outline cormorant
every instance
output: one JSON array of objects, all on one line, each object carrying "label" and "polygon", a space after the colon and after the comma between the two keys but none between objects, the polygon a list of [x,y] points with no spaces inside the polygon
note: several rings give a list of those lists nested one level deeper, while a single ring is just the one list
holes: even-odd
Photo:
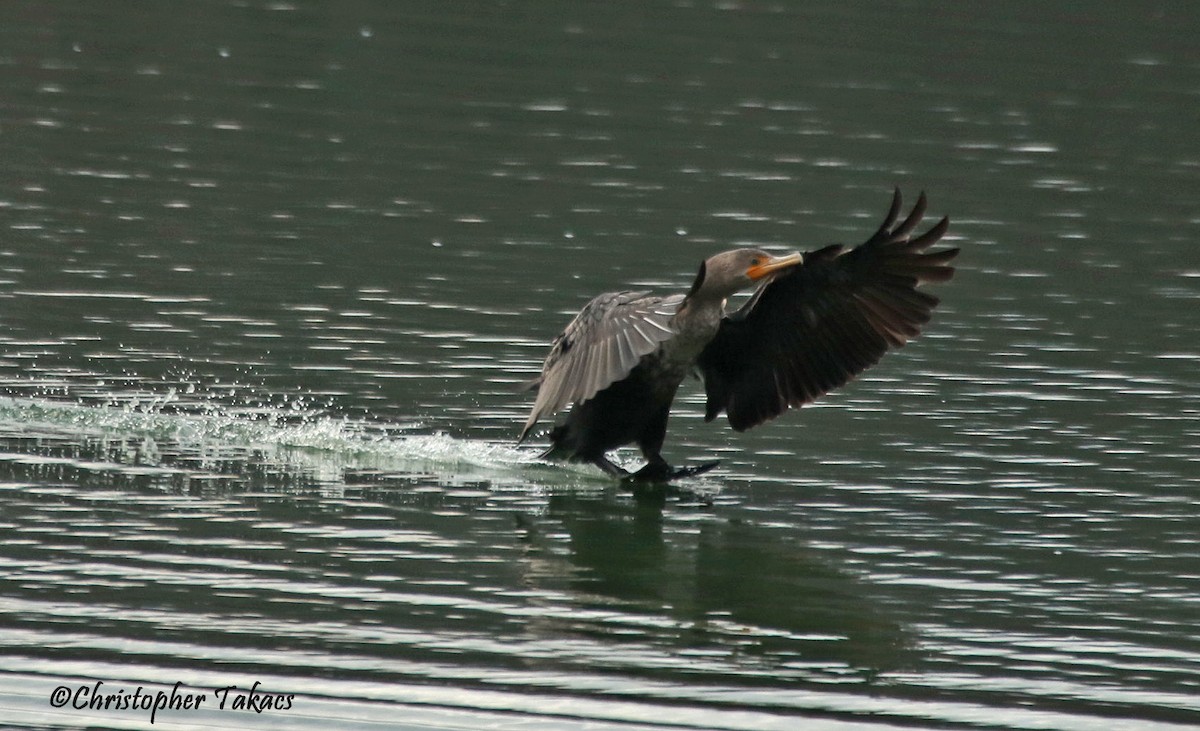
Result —
[{"label": "cormorant", "polygon": [[[552,344],[540,375],[527,385],[537,389],[537,398],[518,440],[523,441],[540,418],[570,406],[567,416],[550,433],[551,446],[544,456],[593,463],[612,475],[647,481],[660,481],[708,470],[717,463],[674,471],[661,455],[669,411],[677,389],[688,374],[698,370],[706,390],[706,422],[725,412],[733,430],[743,431],[811,401],[846,382],[877,361],[889,348],[902,346],[918,334],[940,300],[917,288],[925,283],[949,281],[958,248],[925,251],[945,234],[949,224],[947,217],[922,234],[911,237],[927,209],[923,192],[907,217],[897,225],[902,203],[898,188],[883,223],[867,241],[852,249],[836,244],[802,254],[775,256],[751,247],[725,251],[703,261],[688,293],[659,297],[643,291],[605,292],[589,302]],[[648,463],[632,475],[608,459],[605,453],[632,442],[639,447]],[[734,312],[725,313],[726,298],[757,285],[750,299]]]}]

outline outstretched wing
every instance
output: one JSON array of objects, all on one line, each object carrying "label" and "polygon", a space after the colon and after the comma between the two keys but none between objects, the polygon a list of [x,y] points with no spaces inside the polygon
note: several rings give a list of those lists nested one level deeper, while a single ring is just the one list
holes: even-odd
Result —
[{"label": "outstretched wing", "polygon": [[940,300],[917,288],[927,282],[942,282],[951,279],[957,248],[925,252],[946,233],[949,222],[946,217],[920,236],[909,238],[925,213],[926,201],[923,192],[907,218],[896,226],[902,204],[898,188],[884,222],[868,241],[848,251],[840,244],[805,253],[803,264],[787,270],[759,289],[744,307],[723,319],[717,335],[698,358],[707,396],[706,421],[725,411],[732,427],[740,432],[777,416],[790,407],[799,407],[838,387],[878,361],[889,348],[901,346],[918,334]]},{"label": "outstretched wing", "polygon": [[602,294],[590,301],[554,341],[540,376],[531,384],[538,388],[536,402],[518,440],[524,439],[538,419],[571,404],[588,400],[601,390],[628,375],[643,357],[655,351],[661,344],[675,335],[670,323],[683,299],[682,295],[663,297],[650,296],[645,292],[618,292]]}]

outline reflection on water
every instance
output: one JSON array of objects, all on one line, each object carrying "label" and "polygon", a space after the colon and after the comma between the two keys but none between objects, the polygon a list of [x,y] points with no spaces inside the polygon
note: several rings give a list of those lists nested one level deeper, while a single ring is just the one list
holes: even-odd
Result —
[{"label": "reflection on water", "polygon": [[615,599],[650,615],[666,610],[671,617],[661,641],[691,673],[733,660],[747,676],[760,672],[775,680],[824,678],[824,682],[862,682],[880,670],[899,666],[905,649],[901,628],[878,613],[851,576],[841,575],[788,533],[741,520],[704,516],[690,518],[688,529],[672,530],[657,504],[587,500],[571,495],[551,496],[546,515],[564,535],[565,548],[547,540],[532,554],[529,581],[539,586],[563,584],[589,605],[608,605]]},{"label": "reflection on water", "polygon": [[[366,701],[516,711],[529,724],[565,719],[759,729],[890,719],[902,725],[1080,729],[1197,724],[1197,497],[1200,474],[1197,224],[1198,130],[1189,111],[1200,84],[1190,9],[1163,4],[1062,10],[1025,2],[961,9],[915,5],[894,17],[860,4],[620,3],[591,7],[405,4],[207,3],[126,9],[0,5],[6,169],[0,188],[0,672],[28,692],[40,726],[71,723],[46,713],[41,677],[215,683],[245,672],[323,701],[354,699],[353,718],[379,718]],[[704,499],[631,497],[588,467],[548,465],[511,443],[530,403],[514,387],[534,372],[561,323],[595,293],[624,287],[684,291],[699,259],[737,243],[803,250],[868,234],[893,184],[926,191],[964,253],[928,333],[829,399],[743,435],[702,421],[701,390],[686,386],[671,424],[669,460],[721,458],[722,467],[687,486]]]}]

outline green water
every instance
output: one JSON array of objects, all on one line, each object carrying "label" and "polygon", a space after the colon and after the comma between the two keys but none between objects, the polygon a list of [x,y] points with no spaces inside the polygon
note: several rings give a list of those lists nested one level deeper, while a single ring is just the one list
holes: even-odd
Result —
[{"label": "green water", "polygon": [[[0,4],[0,535],[0,717],[25,727],[149,727],[147,713],[51,708],[52,690],[102,680],[111,688],[250,685],[297,694],[293,709],[249,716],[175,711],[168,728],[211,725],[617,728],[1169,728],[1200,724],[1200,317],[1200,60],[1193,37],[1200,16],[1190,3],[1052,4],[613,2],[603,4],[375,2],[12,3]],[[744,435],[702,421],[702,388],[685,384],[665,447],[673,462],[721,458],[722,467],[688,485],[700,497],[636,500],[590,468],[548,465],[512,443],[532,403],[514,387],[537,371],[551,339],[592,294],[620,288],[685,291],[701,258],[749,242],[782,251],[861,241],[884,213],[893,187],[929,194],[931,218],[949,214],[960,267],[925,335],[829,398]]]}]

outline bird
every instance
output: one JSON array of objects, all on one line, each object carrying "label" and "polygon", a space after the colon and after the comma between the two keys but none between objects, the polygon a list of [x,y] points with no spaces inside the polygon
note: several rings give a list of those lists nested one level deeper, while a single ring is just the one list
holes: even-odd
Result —
[{"label": "bird", "polygon": [[[706,423],[725,413],[731,428],[740,433],[808,403],[841,386],[920,333],[940,301],[921,286],[951,280],[959,247],[930,250],[949,230],[948,216],[914,237],[928,206],[924,191],[902,221],[902,194],[897,186],[884,221],[866,241],[850,249],[838,243],[811,251],[777,256],[757,248],[737,248],[704,259],[687,293],[658,296],[645,291],[608,292],[594,297],[552,342],[539,375],[524,385],[537,396],[517,442],[525,442],[540,419],[566,409],[566,413],[550,431],[544,458],[592,463],[613,477],[638,482],[665,482],[711,470],[717,462],[677,470],[662,455],[669,413],[679,386],[693,372],[704,381]],[[640,449],[646,464],[633,473],[610,460],[607,453],[632,443]],[[736,310],[726,311],[729,297],[752,288],[753,294]]]}]

